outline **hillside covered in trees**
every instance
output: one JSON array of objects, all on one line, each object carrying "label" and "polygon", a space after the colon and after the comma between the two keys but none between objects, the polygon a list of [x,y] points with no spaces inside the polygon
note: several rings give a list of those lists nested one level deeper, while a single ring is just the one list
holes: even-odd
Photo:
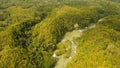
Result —
[{"label": "hillside covered in trees", "polygon": [[[0,68],[59,68],[63,67],[62,64],[62,60],[60,59],[64,59],[65,64],[64,68],[120,68],[120,7],[120,1],[118,0],[0,0]],[[76,23],[78,25],[77,29],[73,28]],[[73,51],[74,53],[74,56],[71,57],[72,53]],[[68,41],[64,41],[67,37]],[[75,49],[75,52],[73,50],[73,48]],[[74,45],[75,47],[76,48],[72,47]]]}]

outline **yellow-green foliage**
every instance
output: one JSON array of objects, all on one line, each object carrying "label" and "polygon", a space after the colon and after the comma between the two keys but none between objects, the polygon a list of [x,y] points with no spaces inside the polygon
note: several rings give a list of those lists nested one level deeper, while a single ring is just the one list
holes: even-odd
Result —
[{"label": "yellow-green foliage", "polygon": [[27,20],[31,20],[35,18],[34,15],[35,17],[36,8],[32,7],[27,9],[25,9],[21,7],[18,7],[14,6],[7,9],[8,13],[9,11],[10,17],[6,20],[10,23],[16,23],[23,22]]},{"label": "yellow-green foliage", "polygon": [[103,19],[100,23],[101,24],[107,27],[114,29],[118,31],[120,31],[120,22],[119,18],[120,20],[120,15],[110,15],[112,16],[108,16]]},{"label": "yellow-green foliage", "polygon": [[22,49],[18,47],[16,48],[12,48],[14,49],[9,48],[9,46],[4,47],[4,50],[1,51],[0,54],[1,58],[0,56],[0,67],[3,68],[17,68],[15,67],[20,68],[26,67],[29,68],[35,68],[35,64],[33,64],[30,62],[28,61],[30,61],[26,55],[25,57],[25,52],[23,51],[22,53]]},{"label": "yellow-green foliage", "polygon": [[8,31],[1,31],[0,34],[0,48],[1,50],[4,46],[8,45],[12,45],[12,41],[13,41],[11,36],[10,35],[10,30],[6,30]]},{"label": "yellow-green foliage", "polygon": [[70,50],[66,52],[63,57],[65,58],[69,58],[71,54],[71,51]]},{"label": "yellow-green foliage", "polygon": [[118,68],[120,67],[119,63],[120,65],[120,59],[119,61],[120,55],[120,32],[115,31],[115,30],[102,25],[98,25],[97,27],[96,25],[96,28],[86,31],[82,36],[80,40],[79,38],[79,45],[77,50],[77,54],[76,55],[68,65],[67,68],[85,68],[89,67],[96,68],[96,67],[99,68],[104,68],[108,67],[109,68]]},{"label": "yellow-green foliage", "polygon": [[57,49],[56,53],[55,51],[56,55],[60,56],[58,55],[63,55],[63,53],[65,57],[69,57],[71,53],[71,45],[72,45],[70,41],[65,41],[67,42],[62,42],[57,45]]},{"label": "yellow-green foliage", "polygon": [[[31,44],[31,40],[32,38],[31,34],[32,28],[34,25],[40,21],[41,21],[41,19],[40,15],[36,15],[35,17],[36,12],[37,12],[35,8],[31,7],[31,8],[24,9],[20,7],[11,7],[6,10],[10,13],[10,17],[8,19],[7,17],[5,22],[7,22],[8,26],[6,26],[6,30],[4,27],[4,31],[1,31],[0,34],[0,51],[1,51],[0,53],[1,57],[0,64],[0,68],[17,68],[15,67],[22,68],[45,68],[52,67],[54,66],[54,62],[55,62],[52,58],[50,53],[45,51],[42,51],[41,48],[43,47],[36,47],[36,46],[33,48],[29,48]],[[12,61],[7,61],[10,60]]]},{"label": "yellow-green foliage", "polygon": [[71,42],[69,41],[64,41],[66,42],[61,42],[57,45],[57,49],[67,49],[68,48],[69,49],[71,45]]},{"label": "yellow-green foliage", "polygon": [[1,55],[0,60],[0,68],[17,68],[15,67],[20,68],[49,68],[50,67],[51,68],[53,66],[54,62],[51,56],[48,52],[42,51],[37,48],[36,50],[28,51],[26,51],[26,49],[20,47],[10,48],[8,45],[5,47],[4,48],[0,53],[0,57]]},{"label": "yellow-green foliage", "polygon": [[90,6],[89,8],[87,7],[86,7],[79,9],[74,7],[65,6],[58,8],[54,10],[53,9],[53,13],[52,11],[50,16],[49,16],[41,22],[35,26],[34,30],[33,31],[33,35],[34,39],[33,40],[33,44],[38,45],[36,44],[42,43],[46,45],[46,46],[43,47],[48,47],[47,45],[50,43],[56,44],[57,43],[62,39],[65,33],[65,32],[73,30],[73,25],[76,23],[80,24],[80,28],[83,28],[91,23],[93,23],[97,22],[98,18],[101,17],[99,13],[98,13],[96,9],[98,7],[94,7]]},{"label": "yellow-green foliage", "polygon": [[[97,23],[98,20],[105,17],[105,20],[101,21],[95,29],[91,30],[85,32],[79,41],[79,44],[77,54],[68,67],[76,68],[89,66],[94,67],[92,66],[110,67],[114,67],[119,68],[119,50],[120,45],[119,32],[120,31],[119,26],[120,28],[119,21],[120,16],[114,16],[120,14],[120,7],[119,9],[120,4],[119,3],[106,0],[102,0],[98,1],[94,0],[85,0],[83,1],[75,0],[26,0],[0,0],[0,68],[49,68],[53,68],[55,63],[55,60],[53,60],[52,55],[53,51],[57,48],[58,50],[58,54],[62,54],[65,53],[64,56],[65,58],[69,56],[71,52],[71,48],[70,47],[71,43],[69,42],[59,43],[62,39],[65,33],[74,29],[73,27],[76,22],[80,25],[80,28],[84,28],[92,23]],[[109,15],[113,15],[113,16],[109,16]],[[101,57],[99,58],[96,57]]]}]

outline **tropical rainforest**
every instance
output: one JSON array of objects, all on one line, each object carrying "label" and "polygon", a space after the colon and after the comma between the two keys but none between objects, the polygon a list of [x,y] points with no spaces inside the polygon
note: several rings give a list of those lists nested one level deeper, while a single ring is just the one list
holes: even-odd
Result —
[{"label": "tropical rainforest", "polygon": [[[0,68],[120,68],[120,0],[0,0]],[[62,39],[66,38],[70,38],[75,36],[78,35],[81,37],[73,38],[75,40],[69,40],[65,41]],[[62,63],[62,61],[58,61],[63,57],[66,64]],[[77,51],[74,52],[74,57],[71,53],[73,49]],[[76,23],[78,26],[76,30],[74,26]],[[75,46],[72,48],[71,44]],[[79,30],[83,30],[82,32]],[[64,67],[61,65],[65,65]],[[91,26],[94,25],[96,26]]]}]

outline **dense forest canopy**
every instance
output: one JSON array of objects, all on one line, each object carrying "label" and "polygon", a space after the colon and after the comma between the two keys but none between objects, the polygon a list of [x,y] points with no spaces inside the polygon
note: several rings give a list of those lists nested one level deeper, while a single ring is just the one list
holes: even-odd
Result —
[{"label": "dense forest canopy", "polygon": [[77,50],[76,54],[72,59],[71,61],[66,64],[66,68],[115,68],[119,68],[120,66],[120,7],[120,0],[0,0],[0,68],[54,68],[58,60],[58,59],[53,58],[52,56],[55,50],[57,50],[57,55],[61,55],[65,52],[65,48],[69,48],[67,56],[68,57],[70,53],[70,42],[68,41],[63,44],[61,44],[62,39],[64,38],[66,33],[74,30],[74,24],[78,24],[79,25],[79,29],[84,29],[89,26],[96,23],[96,27],[92,29],[89,29],[83,32],[80,38],[76,39],[77,45]]}]

